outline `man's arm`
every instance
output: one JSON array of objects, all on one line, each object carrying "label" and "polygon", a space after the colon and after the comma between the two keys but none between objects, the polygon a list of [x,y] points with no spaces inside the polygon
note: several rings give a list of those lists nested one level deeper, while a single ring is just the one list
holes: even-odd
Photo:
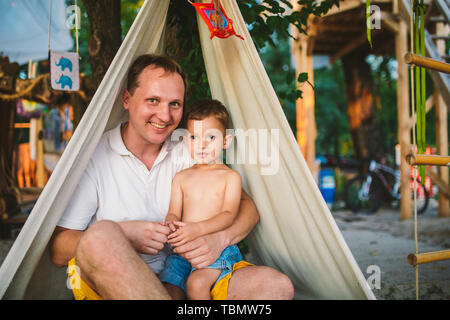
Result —
[{"label": "man's arm", "polygon": [[[164,245],[167,241],[167,236],[170,232],[169,228],[158,223],[149,221],[143,221],[131,220],[127,221],[117,222],[125,235],[137,252],[147,254],[156,254],[163,249]],[[73,230],[57,226],[52,236],[50,244],[51,252],[51,259],[55,266],[60,267],[66,266],[71,259],[76,255],[78,244],[85,231]]]},{"label": "man's arm", "polygon": [[221,253],[227,246],[236,244],[247,236],[259,221],[259,215],[253,201],[243,189],[242,191],[240,204],[238,214],[231,226],[224,230],[198,238],[179,247],[175,248],[175,252],[181,255],[189,261],[195,268],[203,268],[211,264],[219,257]]},{"label": "man's arm", "polygon": [[253,229],[259,221],[259,214],[257,210],[256,206],[253,201],[243,189],[241,195],[241,200],[238,214],[232,225],[228,228],[223,231],[223,237],[227,246],[237,244],[247,236]]},{"label": "man's arm", "polygon": [[58,267],[67,266],[68,262],[74,257],[79,241],[83,235],[84,231],[73,230],[57,226],[54,232],[50,241],[51,258],[53,263]]},{"label": "man's arm", "polygon": [[174,224],[180,228],[168,237],[171,244],[176,247],[193,240],[198,237],[223,230],[231,226],[238,212],[241,196],[241,178],[238,172],[231,171],[227,177],[221,210],[222,211],[213,217],[199,222],[175,222]]}]

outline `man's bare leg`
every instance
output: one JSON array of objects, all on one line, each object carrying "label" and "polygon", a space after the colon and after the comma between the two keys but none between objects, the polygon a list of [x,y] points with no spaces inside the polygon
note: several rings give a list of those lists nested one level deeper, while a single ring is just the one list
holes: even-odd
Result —
[{"label": "man's bare leg", "polygon": [[222,270],[216,269],[206,268],[204,269],[198,269],[192,272],[189,276],[186,283],[186,288],[188,299],[193,300],[211,300],[210,289],[214,283],[218,278]]},{"label": "man's bare leg", "polygon": [[87,280],[88,284],[92,285],[94,290],[105,299],[171,299],[167,291],[154,273],[141,258],[132,246],[119,225],[111,221],[104,220],[94,224],[86,230],[78,245],[76,253],[76,263],[80,267],[82,278]]},{"label": "man's bare leg", "polygon": [[294,289],[292,283],[288,277],[282,273],[272,268],[264,266],[249,266],[234,271],[230,280],[228,290],[228,300],[292,300],[294,295]]}]

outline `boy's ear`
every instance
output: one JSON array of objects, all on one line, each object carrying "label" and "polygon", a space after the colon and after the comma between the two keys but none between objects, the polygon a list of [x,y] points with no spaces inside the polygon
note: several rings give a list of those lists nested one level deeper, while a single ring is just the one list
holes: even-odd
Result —
[{"label": "boy's ear", "polygon": [[223,149],[227,149],[231,144],[233,140],[233,135],[230,134],[226,134],[224,140],[223,145]]}]

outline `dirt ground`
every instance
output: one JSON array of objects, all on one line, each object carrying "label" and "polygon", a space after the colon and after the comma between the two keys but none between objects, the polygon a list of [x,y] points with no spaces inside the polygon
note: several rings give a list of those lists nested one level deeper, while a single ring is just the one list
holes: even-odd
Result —
[{"label": "dirt ground", "polygon": [[[401,221],[399,211],[383,208],[373,215],[355,214],[349,211],[343,210],[331,212],[339,227],[363,274],[368,278],[371,274],[367,269],[371,264],[379,267],[381,272],[380,289],[374,289],[373,291],[377,299],[400,300],[415,299],[415,272],[413,267],[407,263],[407,255],[414,252],[414,228],[412,220]],[[450,218],[437,218],[437,202],[431,199],[430,205],[424,215],[419,216],[418,223],[419,252],[436,251],[450,248]],[[419,266],[419,289],[420,299],[426,300],[433,299],[450,299],[450,260],[431,263]],[[2,263],[13,242],[12,240],[0,240],[0,264]]]},{"label": "dirt ground", "polygon": [[[349,211],[337,211],[332,213],[340,229],[362,272],[367,278],[372,274],[366,270],[369,265],[376,265],[380,268],[381,274],[380,289],[372,289],[377,299],[396,300],[416,299],[415,278],[415,268],[407,263],[407,256],[415,251],[414,238],[414,227],[413,220],[400,221],[400,211],[384,209],[372,215],[356,214]],[[426,212],[418,217],[418,246],[419,252],[426,252],[450,249],[450,218],[437,218],[437,202],[430,198],[430,203]],[[450,299],[450,260],[420,265],[418,269],[419,273],[419,298],[423,300]]]}]

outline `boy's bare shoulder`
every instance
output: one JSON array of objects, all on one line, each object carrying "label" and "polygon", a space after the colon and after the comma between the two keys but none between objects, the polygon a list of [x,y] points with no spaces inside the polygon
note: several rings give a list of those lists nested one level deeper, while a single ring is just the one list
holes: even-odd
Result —
[{"label": "boy's bare shoulder", "polygon": [[190,169],[192,168],[187,168],[182,170],[178,172],[177,172],[173,178],[173,180],[180,180],[184,178],[189,175],[191,170]]},{"label": "boy's bare shoulder", "polygon": [[239,173],[239,172],[226,166],[223,169],[227,179],[234,180],[238,181],[237,180],[241,181],[241,177]]}]

